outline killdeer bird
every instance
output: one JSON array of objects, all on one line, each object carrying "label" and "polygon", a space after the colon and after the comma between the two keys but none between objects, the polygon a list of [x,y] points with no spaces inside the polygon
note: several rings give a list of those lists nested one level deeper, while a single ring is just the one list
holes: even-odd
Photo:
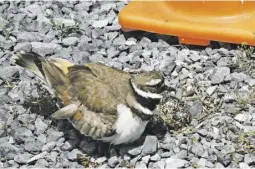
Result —
[{"label": "killdeer bird", "polygon": [[164,78],[160,72],[155,71],[136,73],[132,73],[109,67],[101,63],[89,63],[85,65],[76,65],[66,60],[57,58],[47,59],[34,52],[27,52],[21,51],[13,55],[14,62],[18,65],[31,71],[37,75],[48,87],[48,89],[54,93],[56,97],[60,99],[63,107],[51,115],[56,119],[68,119],[73,125],[77,129],[83,134],[91,137],[96,140],[100,140],[115,145],[129,143],[136,141],[143,133],[148,122],[153,115],[155,107],[160,101],[162,97],[162,93],[165,89]]}]

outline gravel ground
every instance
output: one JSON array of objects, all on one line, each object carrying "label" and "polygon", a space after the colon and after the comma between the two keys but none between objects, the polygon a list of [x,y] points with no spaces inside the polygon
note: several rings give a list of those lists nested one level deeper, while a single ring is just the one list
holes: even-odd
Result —
[{"label": "gravel ground", "polygon": [[[88,167],[105,167],[170,168],[250,168],[255,167],[255,106],[254,102],[255,76],[253,59],[255,55],[249,48],[224,48],[218,45],[209,47],[181,46],[176,43],[176,38],[142,32],[123,33],[120,29],[117,18],[118,11],[125,6],[126,2],[60,2],[56,1],[36,2],[0,2],[0,103],[0,167]],[[167,84],[178,89],[173,95],[181,101],[166,99],[159,108],[159,113],[169,130],[164,135],[160,135],[165,128],[151,122],[140,141],[129,145],[121,145],[117,149],[110,146],[108,156],[104,152],[104,145],[83,136],[65,121],[54,121],[48,116],[57,109],[50,95],[42,87],[38,79],[31,73],[11,64],[9,59],[13,51],[21,50],[34,51],[46,57],[61,57],[80,64],[100,61],[111,66],[126,70],[140,69],[145,70],[160,70],[164,72]]]}]

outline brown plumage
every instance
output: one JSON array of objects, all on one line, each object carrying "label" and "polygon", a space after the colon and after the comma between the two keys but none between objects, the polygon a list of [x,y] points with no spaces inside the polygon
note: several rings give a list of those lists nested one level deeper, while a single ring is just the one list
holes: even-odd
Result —
[{"label": "brown plumage", "polygon": [[[13,57],[17,65],[28,69],[35,73],[55,94],[62,102],[65,107],[62,108],[53,114],[52,117],[58,119],[69,119],[76,128],[83,134],[91,137],[95,139],[102,139],[110,142],[114,144],[118,144],[135,141],[146,125],[148,121],[148,117],[151,117],[151,111],[138,102],[140,95],[144,95],[143,98],[148,99],[152,96],[152,100],[147,100],[147,105],[152,105],[153,98],[157,103],[160,99],[160,95],[154,94],[162,90],[164,85],[163,80],[163,76],[158,72],[146,72],[142,74],[131,74],[118,69],[109,67],[101,63],[91,63],[84,65],[75,65],[66,60],[57,58],[51,59],[44,58],[36,53],[32,52],[27,53],[23,52],[19,52]],[[133,131],[131,129],[123,130],[125,124],[117,123],[116,121],[122,121],[125,116],[129,114],[129,110],[133,116],[129,118],[135,123],[130,125],[142,130],[135,137],[131,135]],[[123,113],[120,120],[120,114],[117,114],[123,111],[128,113]],[[146,117],[146,121],[143,123],[143,117]],[[156,79],[156,81],[152,81],[150,80]],[[127,134],[126,138],[123,137]]]}]

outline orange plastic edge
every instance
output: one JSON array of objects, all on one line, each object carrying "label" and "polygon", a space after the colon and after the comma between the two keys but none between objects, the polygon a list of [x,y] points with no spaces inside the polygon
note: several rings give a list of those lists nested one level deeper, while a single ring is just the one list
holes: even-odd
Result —
[{"label": "orange plastic edge", "polygon": [[255,31],[255,1],[244,1],[243,3],[240,1],[204,1],[200,0],[194,1],[162,1],[156,0],[154,1],[132,1],[119,12],[118,19],[120,24],[124,31],[138,30],[178,36],[180,43],[189,44],[193,44],[205,46],[209,44],[210,40],[240,44],[245,42],[249,45],[255,46],[255,39],[254,35]]}]

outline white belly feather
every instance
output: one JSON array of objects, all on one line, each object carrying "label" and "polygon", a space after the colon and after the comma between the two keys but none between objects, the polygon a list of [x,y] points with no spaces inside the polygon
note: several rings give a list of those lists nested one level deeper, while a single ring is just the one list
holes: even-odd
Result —
[{"label": "white belly feather", "polygon": [[132,111],[127,106],[123,104],[119,104],[117,107],[118,118],[115,124],[116,134],[112,135],[114,136],[106,137],[102,138],[103,141],[109,142],[116,145],[118,144],[129,143],[133,142],[140,138],[140,137],[144,131],[148,121],[143,121],[139,118],[138,117],[133,115]]}]

